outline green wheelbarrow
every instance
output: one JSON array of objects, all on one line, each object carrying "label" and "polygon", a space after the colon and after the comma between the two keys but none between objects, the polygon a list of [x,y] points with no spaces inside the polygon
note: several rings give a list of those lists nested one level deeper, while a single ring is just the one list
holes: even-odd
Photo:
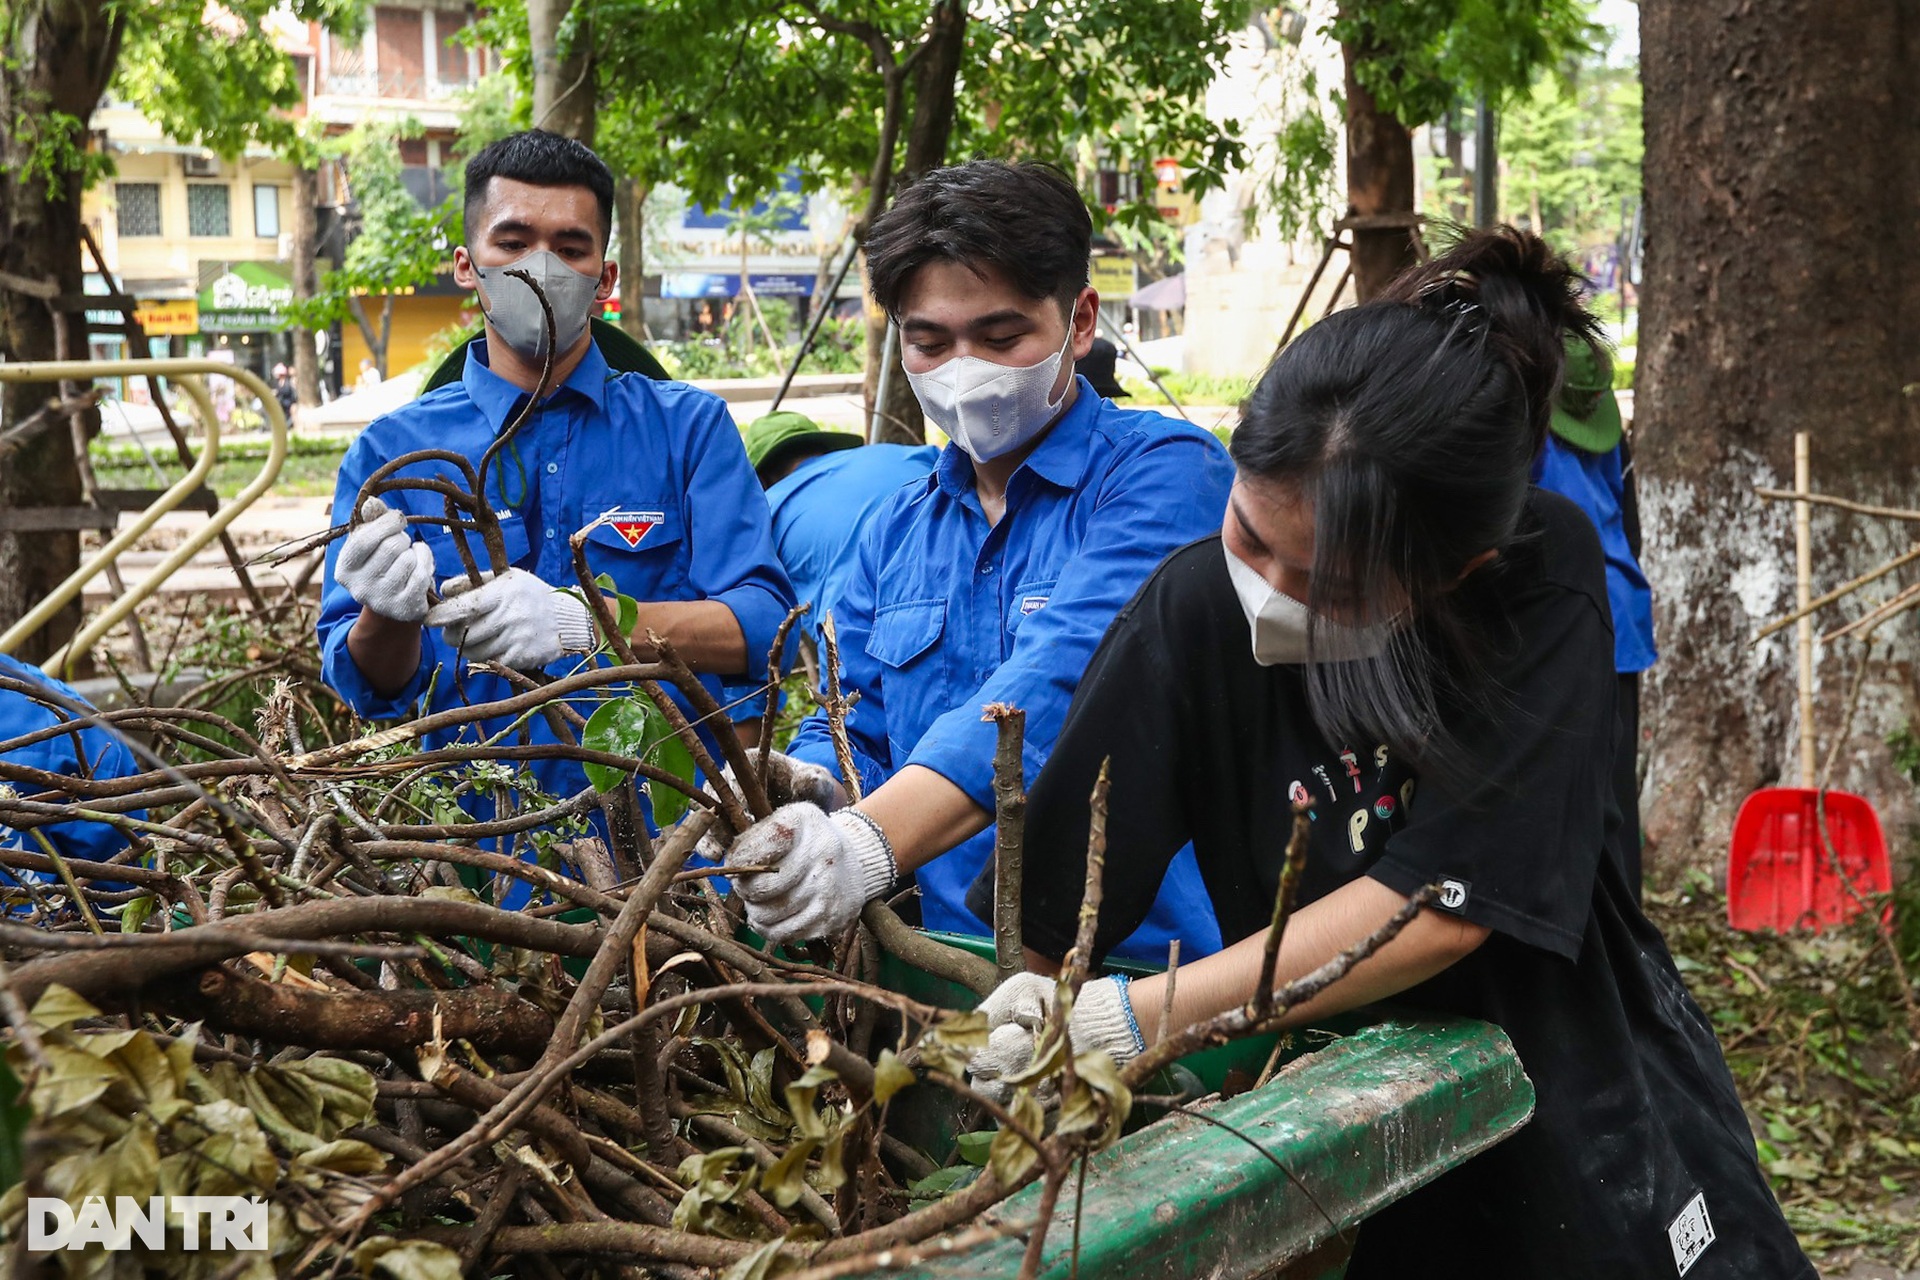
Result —
[{"label": "green wheelbarrow", "polygon": [[[1124,1277],[1128,1280],[1257,1280],[1332,1280],[1342,1275],[1357,1229],[1367,1217],[1516,1132],[1532,1114],[1535,1093],[1505,1032],[1485,1022],[1388,1012],[1372,1023],[1342,1024],[1340,1037],[1285,1064],[1267,1084],[1224,1101],[1200,1103],[1157,1120],[1090,1158],[1079,1203],[1078,1258],[1074,1259],[1076,1196],[1072,1183],[1059,1200],[1038,1275],[1047,1279]],[[1018,1274],[1026,1243],[1022,1232],[902,1269],[875,1271],[869,1280],[1003,1280]],[[1230,1072],[1257,1073],[1273,1050],[1271,1037],[1221,1046],[1182,1061],[1211,1090]],[[971,1008],[971,995],[886,958],[883,984],[931,1002]],[[1035,1183],[988,1212],[982,1223],[1029,1224],[1037,1219],[1042,1187]],[[991,956],[990,940],[935,934],[943,942]]]}]

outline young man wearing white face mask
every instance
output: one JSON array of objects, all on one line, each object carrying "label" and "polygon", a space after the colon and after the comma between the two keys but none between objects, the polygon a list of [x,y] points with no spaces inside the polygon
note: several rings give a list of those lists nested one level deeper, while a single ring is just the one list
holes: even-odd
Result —
[{"label": "young man wearing white face mask", "polygon": [[[972,933],[988,931],[964,900],[968,885],[991,855],[995,727],[981,719],[984,704],[1006,703],[1025,709],[1025,767],[1030,780],[1046,760],[1079,678],[1108,623],[1165,554],[1217,528],[1233,476],[1230,461],[1210,434],[1160,415],[1117,408],[1073,372],[1093,344],[1098,298],[1087,282],[1092,222],[1077,190],[1052,167],[979,161],[929,173],[876,222],[866,244],[874,296],[900,326],[904,367],[928,420],[951,438],[931,476],[906,486],[872,516],[835,616],[846,686],[860,695],[848,725],[865,799],[848,807],[823,717],[807,720],[781,762],[776,813],[735,840],[728,863],[779,867],[734,881],[753,925],[772,940],[838,936],[868,900],[913,874],[926,927]],[[1191,860],[1176,863],[1148,919],[1118,952],[1160,960],[1176,935],[1188,959],[1219,947],[1212,911]]]},{"label": "young man wearing white face mask", "polygon": [[[329,548],[319,630],[325,679],[364,717],[384,718],[510,696],[506,680],[468,667],[483,660],[519,670],[565,671],[595,645],[588,608],[576,595],[569,537],[605,517],[586,537],[588,566],[641,604],[632,643],[645,660],[649,631],[664,635],[717,692],[728,676],[757,685],[776,629],[792,605],[791,588],[774,551],[766,504],[724,402],[691,386],[612,372],[588,332],[589,317],[614,291],[617,267],[606,259],[614,183],[604,163],[577,141],[536,130],[502,139],[479,152],[467,166],[466,243],[454,250],[454,280],[477,293],[486,318],[484,334],[472,344],[462,377],[371,423],[349,450],[338,476],[333,519],[344,522],[367,477],[393,458],[427,448],[459,453],[475,464],[538,384],[546,352],[545,317],[533,290],[508,270],[523,270],[539,282],[554,312],[556,335],[551,391],[490,466],[484,495],[500,520],[511,569],[475,588],[467,581],[449,529],[413,519],[446,515],[439,495],[413,488],[366,500],[355,531]],[[570,798],[587,785],[576,761],[537,761],[531,771],[548,794]],[[424,461],[400,474],[463,481],[455,465]],[[530,723],[535,742],[552,740],[543,718]],[[464,732],[486,737],[504,726],[484,722]],[[429,589],[437,584],[443,599],[430,606]]]}]

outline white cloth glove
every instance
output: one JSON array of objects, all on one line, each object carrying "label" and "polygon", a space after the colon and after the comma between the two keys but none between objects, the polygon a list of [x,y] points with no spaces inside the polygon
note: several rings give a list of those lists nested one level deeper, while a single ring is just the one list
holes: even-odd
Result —
[{"label": "white cloth glove", "polygon": [[360,508],[361,523],[347,534],[335,563],[335,580],[361,605],[379,616],[403,623],[422,623],[429,610],[428,594],[433,582],[434,563],[430,547],[408,534],[403,511],[389,507],[380,497],[369,497]]},{"label": "white cloth glove", "polygon": [[[1031,1063],[1038,1036],[1053,1013],[1056,979],[1033,973],[1012,974],[977,1007],[988,1016],[989,1044],[974,1053],[967,1072],[975,1089],[1004,1106],[1014,1091],[1005,1078],[1023,1072]],[[1068,1035],[1075,1053],[1100,1050],[1122,1065],[1145,1050],[1134,1017],[1126,979],[1102,978],[1084,982],[1068,1022]]]},{"label": "white cloth glove", "polygon": [[722,866],[728,869],[770,865],[771,870],[741,874],[732,880],[733,890],[746,905],[749,925],[773,944],[822,937],[836,937],[852,925],[868,900],[886,892],[897,876],[893,855],[877,825],[857,810],[845,809],[830,815],[816,805],[802,802],[785,805],[735,839]]},{"label": "white cloth glove", "polygon": [[476,588],[466,576],[448,579],[441,587],[443,599],[425,614],[426,625],[443,629],[448,640],[469,661],[494,662],[521,672],[543,668],[567,653],[591,653],[597,641],[588,605],[572,594],[555,588],[528,570],[513,568],[498,576],[490,575]]},{"label": "white cloth glove", "polygon": [[[797,802],[810,803],[829,813],[844,808],[849,797],[830,770],[779,752],[769,752],[766,785],[769,803],[778,808]],[[724,827],[716,823],[697,846],[696,853],[710,862],[720,862],[725,856],[727,837]],[[722,768],[721,779],[738,794],[733,767],[729,764]],[[703,788],[710,796],[715,794],[713,785],[707,784]],[[756,757],[757,753],[749,749],[749,759]]]}]

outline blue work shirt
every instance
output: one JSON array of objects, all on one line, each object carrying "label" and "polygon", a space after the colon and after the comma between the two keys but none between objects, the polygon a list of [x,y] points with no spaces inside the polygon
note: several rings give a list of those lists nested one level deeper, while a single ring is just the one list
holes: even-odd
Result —
[{"label": "blue work shirt", "polygon": [[[129,776],[142,771],[131,750],[114,734],[98,725],[80,729],[78,750],[72,733],[63,733],[0,755],[6,763],[74,777],[103,779]],[[80,860],[105,861],[126,848],[129,840],[113,827],[102,823],[75,820],[37,828],[60,855]],[[0,689],[0,743],[70,720],[73,716],[57,711],[27,694]],[[86,706],[72,687],[8,655],[0,654],[0,674],[40,686]],[[0,824],[0,847],[44,854],[31,832]],[[30,877],[40,884],[57,880],[53,874],[0,868],[0,884]],[[0,785],[11,786],[20,796],[32,796],[43,790],[32,783],[0,777]],[[111,890],[132,886],[95,882],[96,887]],[[133,810],[128,816],[144,819],[144,810]]]},{"label": "blue work shirt", "polygon": [[935,445],[874,444],[813,456],[767,490],[777,552],[800,602],[811,604],[805,624],[818,645],[822,618],[831,610],[838,626],[838,603],[856,559],[859,537],[873,511],[905,484],[928,477],[940,452]]},{"label": "blue work shirt", "polygon": [[[982,719],[982,707],[996,701],[1025,709],[1025,772],[1029,786],[1046,762],[1082,673],[1116,613],[1169,551],[1219,528],[1234,473],[1229,457],[1210,433],[1153,413],[1118,408],[1079,377],[1076,401],[1008,480],[1003,518],[990,527],[977,496],[970,457],[949,444],[929,477],[896,493],[870,519],[836,613],[844,686],[860,694],[847,725],[864,789],[870,792],[908,763],[933,768],[991,813],[996,727]],[[1146,923],[1115,954],[1164,962],[1170,938],[1180,937],[1185,959],[1220,949],[1218,926],[1190,848],[1175,859]],[[917,870],[927,928],[977,934],[991,932],[965,905],[966,891],[993,853],[991,827]],[[836,759],[823,715],[805,720],[788,751],[833,769]]]},{"label": "blue work shirt", "polygon": [[[734,612],[752,669],[728,680],[700,677],[722,704],[745,697],[732,714],[740,720],[761,714],[764,660],[794,598],[775,554],[767,508],[736,428],[719,398],[689,385],[612,372],[591,343],[579,365],[497,456],[487,475],[487,497],[500,518],[509,562],[557,586],[577,586],[568,537],[606,513],[615,517],[587,535],[585,553],[591,571],[610,576],[617,591],[641,602],[719,600]],[[338,476],[332,519],[344,524],[365,480],[382,465],[401,454],[432,447],[477,460],[526,400],[526,393],[489,370],[483,338],[475,340],[462,377],[370,423],[348,451]],[[328,547],[318,632],[324,680],[363,718],[390,719],[509,697],[516,691],[499,676],[468,670],[440,629],[424,628],[420,663],[404,687],[390,697],[374,690],[351,657],[346,640],[361,607],[334,578],[341,539]],[[558,799],[573,796],[589,785],[578,761],[544,760],[527,765],[541,790]],[[409,529],[431,547],[440,580],[464,573],[450,530],[416,524]],[[384,494],[386,503],[414,514],[445,516],[442,496],[411,488]],[[512,723],[502,718],[426,736],[427,750],[457,741],[470,745]],[[406,467],[401,475],[444,478],[465,487],[456,467],[430,461]],[[535,714],[525,726],[535,744],[556,741],[544,717]],[[568,655],[546,669],[560,677],[581,668],[582,658]],[[589,691],[572,702],[589,716],[606,692]],[[475,558],[487,568],[485,547],[471,534]],[[526,895],[515,889],[501,903],[512,907]]]},{"label": "blue work shirt", "polygon": [[1548,433],[1547,444],[1534,466],[1534,483],[1570,499],[1585,512],[1597,528],[1605,557],[1608,594],[1614,627],[1616,672],[1623,674],[1645,671],[1657,660],[1653,626],[1651,589],[1629,545],[1624,521],[1624,480],[1619,446],[1603,454],[1587,453]]}]

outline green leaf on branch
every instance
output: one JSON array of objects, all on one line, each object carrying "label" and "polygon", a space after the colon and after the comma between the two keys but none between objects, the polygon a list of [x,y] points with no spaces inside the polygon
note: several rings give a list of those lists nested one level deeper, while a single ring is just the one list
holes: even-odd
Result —
[{"label": "green leaf on branch", "polygon": [[594,578],[595,585],[615,599],[616,626],[623,637],[631,636],[637,624],[639,613],[638,602],[635,598],[619,593],[611,575],[603,573]]},{"label": "green leaf on branch", "polygon": [[884,1105],[899,1091],[914,1084],[917,1078],[912,1070],[908,1067],[890,1050],[883,1050],[875,1067],[873,1094],[875,1102]]},{"label": "green leaf on branch", "polygon": [[825,1066],[813,1066],[797,1080],[787,1085],[784,1090],[788,1109],[793,1118],[796,1130],[803,1138],[823,1140],[828,1136],[828,1124],[816,1109],[816,1098],[820,1087],[839,1078],[837,1073]]},{"label": "green leaf on branch", "polygon": [[[653,702],[641,694],[606,701],[590,716],[582,736],[582,745],[592,750],[644,760],[692,785],[697,770],[691,754]],[[686,796],[672,787],[648,787],[656,823],[663,828],[679,820],[690,804]],[[583,766],[590,783],[603,794],[619,786],[628,775],[621,769],[590,762]]]},{"label": "green leaf on branch", "polygon": [[993,1129],[960,1134],[956,1140],[956,1150],[962,1160],[973,1166],[984,1167],[987,1163],[991,1146],[997,1134]]},{"label": "green leaf on branch", "polygon": [[59,1030],[83,1020],[100,1016],[100,1010],[66,986],[57,983],[49,986],[35,1003],[29,1015],[36,1029],[43,1033]]},{"label": "green leaf on branch", "polygon": [[917,1209],[942,1198],[972,1184],[979,1176],[981,1165],[973,1164],[962,1164],[938,1170],[926,1177],[910,1183],[908,1188],[912,1201],[910,1208]]},{"label": "green leaf on branch", "polygon": [[[1013,1187],[1040,1159],[1038,1150],[1012,1128],[1004,1128],[994,1135],[989,1150],[988,1167],[1003,1187]],[[1030,1090],[1019,1089],[1015,1093],[1007,1109],[1027,1132],[1037,1137],[1043,1132],[1045,1119],[1043,1109]]]},{"label": "green leaf on branch", "polygon": [[460,1280],[462,1273],[459,1255],[442,1245],[417,1240],[401,1241],[385,1235],[367,1240],[355,1250],[353,1256],[355,1266],[364,1274],[389,1280]]},{"label": "green leaf on branch", "polygon": [[963,1074],[974,1053],[987,1045],[989,1033],[986,1015],[976,1010],[949,1016],[927,1028],[917,1041],[921,1060],[928,1067],[957,1077]]},{"label": "green leaf on branch", "polygon": [[722,1280],[770,1280],[793,1269],[794,1264],[782,1251],[787,1242],[784,1238],[770,1241],[736,1263],[724,1273]]},{"label": "green leaf on branch", "polygon": [[22,1153],[26,1129],[31,1112],[21,1102],[21,1083],[4,1058],[0,1058],[0,1191],[11,1187],[20,1181],[23,1172]]},{"label": "green leaf on branch", "polygon": [[784,1155],[761,1173],[762,1188],[775,1205],[783,1209],[790,1208],[799,1198],[806,1184],[805,1177],[808,1160],[820,1144],[813,1138],[802,1138],[794,1143]]}]

